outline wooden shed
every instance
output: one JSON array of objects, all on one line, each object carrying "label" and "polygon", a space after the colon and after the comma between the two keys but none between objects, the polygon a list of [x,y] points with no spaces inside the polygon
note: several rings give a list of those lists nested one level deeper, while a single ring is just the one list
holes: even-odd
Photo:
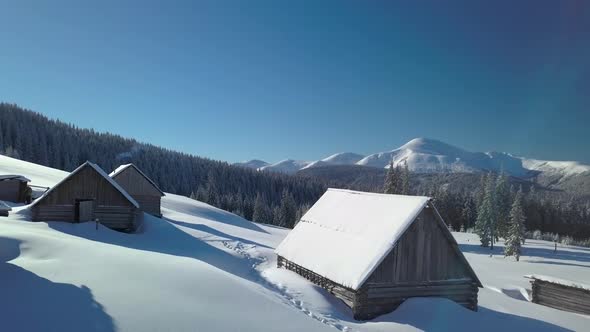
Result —
[{"label": "wooden shed", "polygon": [[163,191],[144,173],[137,167],[133,163],[120,166],[112,172],[109,176],[113,179],[135,199],[139,203],[141,211],[160,217],[162,216],[161,211],[161,197],[165,195]]},{"label": "wooden shed", "polygon": [[590,286],[577,282],[538,275],[530,275],[526,277],[531,279],[532,289],[532,302],[557,309],[567,311],[583,314],[590,315]]},{"label": "wooden shed", "polygon": [[137,229],[139,220],[138,216],[139,204],[118,184],[112,179],[97,165],[90,162],[85,162],[61,181],[46,192],[31,205],[32,221],[50,221],[83,222],[97,220],[102,224],[110,228],[123,231],[133,231]]},{"label": "wooden shed", "polygon": [[23,176],[19,175],[0,175],[0,200],[13,202],[20,203],[30,203],[31,197],[31,191],[28,185],[29,179]]},{"label": "wooden shed", "polygon": [[370,319],[393,310],[409,297],[446,297],[472,310],[477,310],[477,300],[478,288],[483,286],[458,247],[457,243],[428,197],[379,194],[336,189],[329,189],[311,208],[276,249],[278,266],[291,270],[326,289],[351,307],[355,319],[361,320]]}]

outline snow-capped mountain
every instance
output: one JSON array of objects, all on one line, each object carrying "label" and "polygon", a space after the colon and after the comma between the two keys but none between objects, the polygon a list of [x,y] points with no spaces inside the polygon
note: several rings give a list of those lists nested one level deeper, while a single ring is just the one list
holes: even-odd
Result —
[{"label": "snow-capped mountain", "polygon": [[268,171],[292,174],[307,166],[311,162],[307,161],[302,161],[290,159],[286,159],[288,160],[283,160],[273,164],[268,165],[258,168],[258,170],[263,171]]},{"label": "snow-capped mountain", "polygon": [[364,158],[364,156],[356,153],[345,152],[343,153],[338,153],[330,156],[321,160],[315,161],[310,163],[302,169],[305,169],[315,167],[325,166],[340,165],[354,165],[359,161]]},{"label": "snow-capped mountain", "polygon": [[269,163],[261,160],[255,159],[251,160],[242,162],[234,163],[234,165],[248,168],[257,169],[270,165]]},{"label": "snow-capped mountain", "polygon": [[498,172],[502,170],[513,176],[525,178],[541,174],[562,177],[567,177],[584,173],[590,171],[590,165],[572,161],[548,161],[523,158],[503,152],[471,152],[434,139],[424,138],[415,138],[400,147],[390,151],[376,153],[364,157],[355,153],[338,153],[317,161],[307,162],[288,159],[271,165],[267,165],[257,168],[261,170],[273,171],[293,174],[302,169],[307,169],[317,167],[339,165],[356,165],[383,168],[387,168],[392,161],[394,166],[407,164],[411,171],[423,173],[452,172],[469,172],[491,171]]},{"label": "snow-capped mountain", "polygon": [[470,152],[445,143],[437,140],[424,138],[417,138],[410,141],[399,148],[391,151],[378,153],[368,156],[357,163],[359,165],[387,168],[392,161],[395,166],[407,163],[411,171],[424,173],[443,172],[466,172],[489,171],[498,171],[503,170],[514,176],[522,176],[533,175],[530,170],[523,167],[522,159],[506,153],[490,152],[486,153],[480,152]]}]

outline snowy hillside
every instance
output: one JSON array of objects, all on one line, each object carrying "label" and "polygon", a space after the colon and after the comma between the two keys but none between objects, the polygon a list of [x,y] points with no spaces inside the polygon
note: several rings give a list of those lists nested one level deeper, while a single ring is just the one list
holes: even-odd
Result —
[{"label": "snowy hillside", "polygon": [[248,168],[257,169],[270,165],[266,162],[261,160],[255,159],[252,160],[242,162],[234,163],[234,165]]},{"label": "snowy hillside", "polygon": [[330,156],[321,160],[315,161],[302,168],[303,169],[315,167],[327,166],[346,165],[354,165],[365,156],[354,153],[346,152],[344,153],[338,153]]},{"label": "snowy hillside", "polygon": [[407,163],[410,170],[423,173],[450,172],[466,172],[493,171],[498,172],[502,169],[513,176],[525,178],[538,175],[565,177],[579,175],[586,172],[590,172],[590,166],[571,161],[547,161],[523,158],[502,152],[470,152],[434,139],[422,138],[416,138],[394,150],[372,154],[365,157],[354,153],[338,153],[318,161],[308,162],[296,162],[292,160],[287,160],[260,168],[265,170],[289,173],[294,173],[300,170],[323,166],[346,165],[357,165],[381,168],[387,168],[392,161],[396,165]]},{"label": "snowy hillside", "polygon": [[295,173],[299,170],[307,166],[310,162],[306,161],[302,161],[287,159],[288,160],[283,160],[273,164],[265,166],[259,168],[260,171],[268,171],[284,173],[291,174]]},{"label": "snowy hillside", "polygon": [[[162,201],[163,219],[144,215],[144,226],[138,234],[124,234],[90,223],[81,224],[30,222],[28,207],[16,207],[9,218],[0,218],[0,280],[2,287],[0,330],[7,331],[340,331],[470,331],[475,328],[480,331],[584,331],[590,323],[590,317],[564,312],[530,303],[525,289],[531,287],[523,275],[538,274],[583,283],[590,279],[590,251],[584,248],[560,247],[557,254],[553,254],[553,243],[528,240],[520,263],[503,257],[499,247],[493,253],[480,247],[476,237],[470,234],[454,233],[463,251],[484,285],[480,291],[478,312],[471,312],[445,299],[423,298],[409,299],[394,312],[367,322],[357,322],[351,319],[351,312],[342,302],[292,272],[276,268],[274,250],[290,230],[253,223],[227,212],[185,197],[167,194]],[[32,179],[33,183],[53,184],[61,180],[67,173],[3,157],[0,161],[0,172],[21,174]]]},{"label": "snowy hillside", "polygon": [[581,174],[586,172],[590,172],[590,165],[580,164],[582,163],[571,161],[549,161],[530,159],[523,159],[523,166],[528,169],[542,172],[548,175],[556,175],[569,176]]}]

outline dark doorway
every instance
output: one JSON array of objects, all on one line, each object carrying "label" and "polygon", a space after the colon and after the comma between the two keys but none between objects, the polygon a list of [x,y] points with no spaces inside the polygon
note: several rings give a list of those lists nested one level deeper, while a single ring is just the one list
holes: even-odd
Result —
[{"label": "dark doorway", "polygon": [[90,199],[79,199],[81,200],[76,200],[76,219],[78,222],[82,222],[93,221],[94,219],[94,200]]}]

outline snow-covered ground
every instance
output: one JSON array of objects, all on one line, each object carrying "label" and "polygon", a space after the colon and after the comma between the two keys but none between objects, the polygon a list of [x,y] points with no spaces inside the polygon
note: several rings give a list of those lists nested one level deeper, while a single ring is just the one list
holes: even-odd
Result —
[{"label": "snow-covered ground", "polygon": [[[144,226],[139,234],[122,234],[94,224],[44,223],[30,223],[27,207],[14,207],[10,217],[0,219],[0,331],[323,331],[389,331],[394,330],[533,331],[588,330],[590,317],[556,310],[528,302],[529,281],[523,275],[543,275],[584,283],[590,281],[590,249],[559,246],[557,255],[553,253],[553,244],[541,241],[528,241],[521,262],[502,258],[501,248],[495,249],[491,258],[489,249],[480,248],[476,236],[460,233],[454,234],[485,287],[480,291],[478,312],[471,312],[445,299],[419,298],[407,300],[397,311],[368,322],[355,322],[345,305],[326,292],[289,271],[276,268],[274,250],[289,231],[285,229],[252,223],[230,213],[184,197],[168,194],[163,199],[163,219],[144,216]],[[54,184],[68,173],[0,157],[0,172],[21,174],[31,178],[33,183]]]}]

